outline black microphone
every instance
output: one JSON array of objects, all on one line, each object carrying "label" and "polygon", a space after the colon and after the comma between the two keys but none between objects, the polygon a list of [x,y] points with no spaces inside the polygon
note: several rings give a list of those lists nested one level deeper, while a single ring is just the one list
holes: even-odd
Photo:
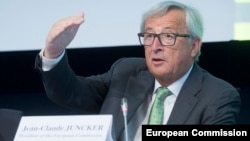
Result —
[{"label": "black microphone", "polygon": [[125,130],[124,128],[125,132],[125,140],[128,141],[128,136],[127,121],[127,117],[128,107],[128,103],[126,98],[122,98],[121,103],[121,109],[123,113],[124,118],[124,122]]}]

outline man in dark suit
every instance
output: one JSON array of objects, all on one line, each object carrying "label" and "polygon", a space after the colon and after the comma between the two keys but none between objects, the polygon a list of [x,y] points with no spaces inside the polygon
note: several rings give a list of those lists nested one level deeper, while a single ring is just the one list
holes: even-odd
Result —
[{"label": "man in dark suit", "polygon": [[157,88],[161,86],[166,87],[173,93],[164,100],[164,108],[163,124],[235,124],[237,115],[240,107],[240,98],[239,94],[235,88],[227,82],[213,76],[202,68],[198,66],[197,62],[199,57],[202,43],[203,27],[201,18],[198,12],[192,8],[177,2],[167,1],[169,2],[163,2],[153,8],[144,15],[141,27],[141,31],[138,35],[140,42],[144,47],[145,51],[145,58],[123,58],[118,60],[113,64],[108,72],[101,74],[87,77],[77,76],[69,66],[65,49],[73,39],[79,27],[84,21],[84,14],[81,13],[75,16],[65,18],[55,23],[52,27],[48,35],[45,47],[36,58],[36,69],[40,72],[48,97],[56,103],[79,109],[88,114],[113,114],[114,140],[118,140],[122,138],[124,130],[123,117],[120,107],[121,99],[126,97],[129,103],[128,108],[128,128],[130,140],[140,140],[141,124],[147,124],[150,111],[155,98]]}]

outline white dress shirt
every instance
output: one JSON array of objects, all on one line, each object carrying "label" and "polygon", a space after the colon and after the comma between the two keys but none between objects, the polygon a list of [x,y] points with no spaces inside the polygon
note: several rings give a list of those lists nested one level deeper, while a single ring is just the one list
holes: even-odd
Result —
[{"label": "white dress shirt", "polygon": [[[164,104],[164,112],[163,123],[167,123],[171,113],[176,100],[183,85],[190,73],[192,69],[193,65],[192,65],[188,71],[189,72],[186,72],[184,76],[183,76],[178,80],[173,83],[167,87],[172,93],[173,94],[169,96],[165,99]],[[155,82],[154,91],[152,96],[152,100],[149,105],[149,107],[147,111],[147,113],[143,121],[142,121],[141,125],[146,125],[148,120],[149,114],[153,103],[156,96],[156,92],[157,88],[161,86],[159,82],[156,79]],[[135,136],[134,141],[141,141],[142,139],[142,126],[139,126],[138,130],[137,131]]]}]

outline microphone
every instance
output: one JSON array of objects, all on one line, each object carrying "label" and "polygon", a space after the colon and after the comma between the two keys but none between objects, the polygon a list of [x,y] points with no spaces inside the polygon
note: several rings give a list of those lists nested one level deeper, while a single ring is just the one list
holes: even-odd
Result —
[{"label": "microphone", "polygon": [[128,106],[127,99],[126,98],[122,98],[121,103],[121,109],[123,113],[124,118],[124,122],[125,130],[124,128],[125,132],[125,140],[128,141],[128,135],[127,122],[127,118]]}]

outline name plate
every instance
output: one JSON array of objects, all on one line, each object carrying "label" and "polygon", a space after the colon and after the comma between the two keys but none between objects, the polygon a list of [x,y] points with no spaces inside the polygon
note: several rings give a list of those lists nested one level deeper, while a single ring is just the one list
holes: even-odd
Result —
[{"label": "name plate", "polygon": [[15,141],[112,141],[111,133],[112,123],[112,115],[71,115],[69,116],[23,116],[20,121],[14,140]]}]

